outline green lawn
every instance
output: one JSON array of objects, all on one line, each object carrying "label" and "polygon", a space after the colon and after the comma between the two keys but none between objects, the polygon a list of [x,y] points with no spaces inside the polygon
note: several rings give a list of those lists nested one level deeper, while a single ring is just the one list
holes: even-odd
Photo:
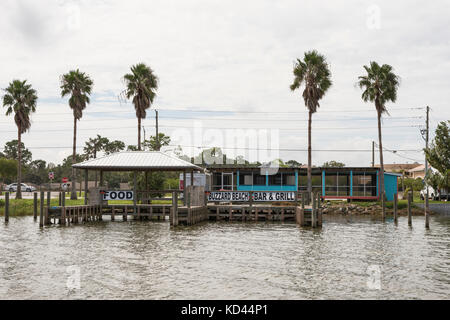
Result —
[{"label": "green lawn", "polygon": [[[10,199],[10,204],[9,208],[10,216],[20,216],[33,215],[33,199]],[[84,198],[80,198],[76,200],[70,200],[70,194],[66,197],[65,204],[67,206],[84,205]],[[134,201],[119,200],[114,201],[109,201],[109,204],[127,204],[132,205]],[[151,204],[171,204],[171,200],[153,200]],[[3,199],[0,199],[0,215],[4,215],[5,203]],[[50,206],[59,206],[59,199],[51,199]],[[38,198],[38,213],[39,215],[40,201]],[[47,204],[47,199],[44,200],[44,206],[48,205]],[[181,203],[179,200],[179,206]]]}]

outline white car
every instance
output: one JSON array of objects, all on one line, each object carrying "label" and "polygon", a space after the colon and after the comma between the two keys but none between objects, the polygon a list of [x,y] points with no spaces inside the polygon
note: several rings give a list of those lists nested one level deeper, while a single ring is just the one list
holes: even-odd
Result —
[{"label": "white car", "polygon": [[[21,191],[26,192],[31,192],[36,191],[36,188],[32,186],[22,183],[21,186]],[[9,191],[10,192],[16,192],[17,190],[18,185],[17,183],[13,183],[9,185],[7,185],[5,189]]]},{"label": "white car", "polygon": [[[450,198],[449,195],[448,191],[447,191],[444,189],[440,189],[436,190],[430,186],[428,186],[428,198],[432,200],[437,200],[446,199]],[[420,192],[420,196],[421,200],[424,200],[426,196],[426,192],[427,190],[425,186]]]}]

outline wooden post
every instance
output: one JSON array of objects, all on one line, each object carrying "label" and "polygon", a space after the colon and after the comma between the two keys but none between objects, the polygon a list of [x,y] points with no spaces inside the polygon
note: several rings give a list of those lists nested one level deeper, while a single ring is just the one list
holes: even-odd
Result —
[{"label": "wooden post", "polygon": [[429,229],[429,200],[427,194],[425,196],[424,211],[425,209],[425,228],[428,229]]},{"label": "wooden post", "polygon": [[[251,190],[249,193],[249,216],[251,217],[253,210],[253,193]],[[242,221],[245,221],[246,219],[245,211],[243,208],[242,215]]]},{"label": "wooden post", "polygon": [[137,179],[137,175],[136,171],[133,171],[133,213],[136,214],[137,210]]},{"label": "wooden post", "polygon": [[62,198],[61,205],[63,207],[65,207],[65,192],[63,191],[61,195],[61,200]]},{"label": "wooden post", "polygon": [[233,217],[232,216],[232,204],[230,204],[229,209],[229,221],[232,221]]},{"label": "wooden post", "polygon": [[115,219],[115,208],[113,205],[111,213],[111,221],[114,221]]},{"label": "wooden post", "polygon": [[259,208],[255,207],[255,221],[258,221],[258,209]]},{"label": "wooden post", "polygon": [[284,222],[284,218],[286,218],[284,216],[285,210],[283,207],[281,210],[281,221]]},{"label": "wooden post", "polygon": [[398,193],[396,193],[394,194],[393,203],[393,208],[394,222],[397,223],[398,221]]},{"label": "wooden post", "polygon": [[49,190],[47,193],[47,207],[50,207],[51,196],[51,192]]},{"label": "wooden post", "polygon": [[173,196],[174,196],[173,200],[174,218],[174,222],[175,226],[178,226],[178,194],[177,192],[174,192]]},{"label": "wooden post", "polygon": [[5,222],[6,224],[9,220],[9,197],[10,195],[8,191],[6,192],[5,193],[5,212],[4,216]]},{"label": "wooden post", "polygon": [[186,192],[187,184],[186,177],[187,179],[186,171],[183,171],[183,205],[186,205]]},{"label": "wooden post", "polygon": [[34,192],[33,195],[33,217],[35,222],[37,219],[37,210],[38,212],[37,205],[38,205],[37,200],[37,192]]},{"label": "wooden post", "polygon": [[412,193],[411,190],[408,194],[408,225],[411,226],[412,226],[412,211],[411,213],[412,207]]},{"label": "wooden post", "polygon": [[63,193],[59,192],[58,199],[58,206],[62,206],[62,194]]},{"label": "wooden post", "polygon": [[220,209],[218,205],[216,208],[216,221],[219,221],[220,217]]},{"label": "wooden post", "polygon": [[316,226],[316,196],[315,198],[314,193],[311,193],[312,200],[311,213],[311,225],[314,229]]},{"label": "wooden post", "polygon": [[[127,221],[128,207],[129,206],[125,206],[124,208],[123,217],[123,221]],[[136,198],[136,195],[133,197]]]},{"label": "wooden post", "polygon": [[85,178],[84,195],[84,205],[87,205],[88,201],[87,194],[88,196],[88,169],[85,169]]},{"label": "wooden post", "polygon": [[40,227],[43,227],[44,223],[43,219],[44,215],[44,197],[44,193],[45,192],[41,191],[40,196],[40,216],[39,223]]},{"label": "wooden post", "polygon": [[45,225],[49,225],[50,224],[49,221],[49,213],[48,211],[49,207],[45,207],[44,210],[44,223]]}]

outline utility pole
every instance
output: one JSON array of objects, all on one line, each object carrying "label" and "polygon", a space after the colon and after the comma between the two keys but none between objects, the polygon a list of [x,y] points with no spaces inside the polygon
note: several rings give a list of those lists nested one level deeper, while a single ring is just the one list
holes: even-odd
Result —
[{"label": "utility pole", "polygon": [[[428,230],[429,226],[429,194],[427,178],[428,178],[428,163],[427,158],[425,153],[425,183],[426,189],[425,210],[425,226]],[[427,106],[426,111],[426,129],[425,138],[426,146],[426,150],[428,150],[429,134],[429,106]]]},{"label": "utility pole", "polygon": [[375,162],[374,158],[375,160],[375,154],[374,156],[375,152],[375,143],[376,142],[372,141],[372,167],[375,167]]},{"label": "utility pole", "polygon": [[158,110],[155,109],[156,123],[156,139],[157,147],[157,151],[160,151],[159,139],[159,135],[158,120]]}]

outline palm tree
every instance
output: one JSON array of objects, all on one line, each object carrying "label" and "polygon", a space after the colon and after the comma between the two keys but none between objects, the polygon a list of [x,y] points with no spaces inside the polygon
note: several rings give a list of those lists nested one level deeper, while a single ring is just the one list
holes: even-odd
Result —
[{"label": "palm tree", "polygon": [[156,95],[156,91],[158,87],[158,77],[154,74],[152,69],[143,63],[139,63],[131,67],[131,73],[125,75],[124,79],[126,86],[125,94],[128,99],[133,98],[132,101],[134,105],[138,122],[138,150],[141,151],[141,120],[146,118],[146,111],[151,105]]},{"label": "palm tree", "polygon": [[[98,152],[102,151],[109,142],[109,139],[105,137],[101,137],[98,133],[96,138],[91,138],[86,142],[85,143],[84,151],[86,159],[96,158]],[[97,171],[95,171],[95,187],[97,187]]]},{"label": "palm tree", "polygon": [[302,95],[309,114],[308,123],[308,152],[307,187],[308,193],[312,193],[312,167],[311,136],[312,114],[316,112],[318,107],[320,107],[319,100],[322,99],[325,94],[332,84],[331,78],[331,74],[328,63],[323,55],[319,54],[316,50],[305,52],[303,61],[298,58],[293,70],[294,81],[290,88],[293,92],[303,84],[306,85]]},{"label": "palm tree", "polygon": [[[77,123],[82,117],[82,113],[90,101],[89,95],[91,94],[93,83],[89,76],[78,70],[73,70],[68,73],[63,75],[61,79],[61,96],[64,97],[70,94],[69,105],[73,112],[74,118],[73,145],[72,162],[76,164],[76,145]],[[71,199],[77,199],[76,188],[76,178],[75,169],[72,167],[72,176]]]},{"label": "palm tree", "polygon": [[13,80],[5,90],[6,93],[3,98],[3,106],[8,108],[6,112],[7,116],[14,112],[15,114],[14,119],[18,129],[18,159],[17,182],[18,183],[16,195],[16,199],[21,199],[22,197],[21,191],[22,173],[21,167],[22,165],[21,135],[31,128],[30,114],[36,111],[37,97],[36,91],[32,88],[31,84],[27,84],[27,81]]},{"label": "palm tree", "polygon": [[383,113],[387,113],[386,104],[387,101],[395,102],[397,97],[397,91],[399,84],[399,77],[393,73],[393,67],[384,63],[381,67],[377,62],[370,62],[370,66],[363,66],[368,75],[360,76],[359,75],[357,85],[364,90],[362,94],[362,98],[364,102],[370,101],[375,103],[375,107],[377,112],[378,130],[380,165],[380,185],[379,189],[382,206],[382,217],[385,218],[385,201],[384,170],[381,125],[381,118]]}]

